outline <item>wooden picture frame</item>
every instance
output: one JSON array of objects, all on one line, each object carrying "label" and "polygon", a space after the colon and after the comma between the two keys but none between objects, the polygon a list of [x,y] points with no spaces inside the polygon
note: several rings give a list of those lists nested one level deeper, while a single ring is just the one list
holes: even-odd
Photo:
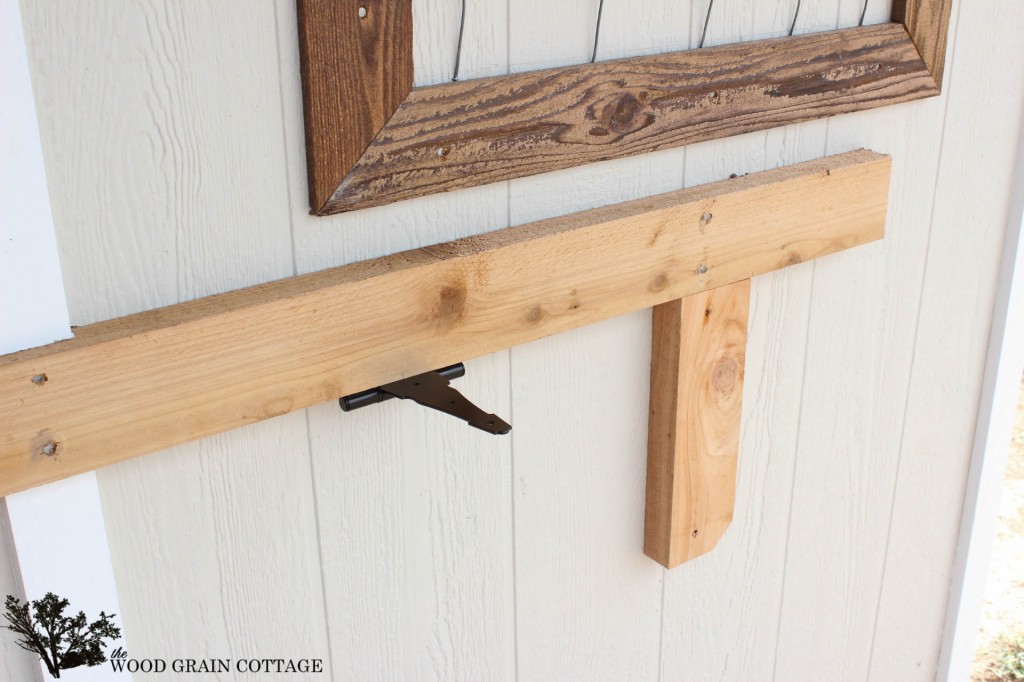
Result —
[{"label": "wooden picture frame", "polygon": [[313,215],[330,215],[435,193],[490,183],[933,96],[940,94],[952,0],[894,0],[891,23],[655,55],[622,59],[413,88],[412,0],[297,0],[310,204]]}]

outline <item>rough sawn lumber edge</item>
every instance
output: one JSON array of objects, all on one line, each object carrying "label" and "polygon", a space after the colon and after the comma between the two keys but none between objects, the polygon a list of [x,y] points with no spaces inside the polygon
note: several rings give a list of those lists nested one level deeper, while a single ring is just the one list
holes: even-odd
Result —
[{"label": "rough sawn lumber edge", "polygon": [[285,413],[394,380],[711,289],[878,239],[883,235],[891,160],[886,156],[863,150],[510,228],[460,240],[253,287],[77,328],[73,339],[0,357],[0,496]]}]

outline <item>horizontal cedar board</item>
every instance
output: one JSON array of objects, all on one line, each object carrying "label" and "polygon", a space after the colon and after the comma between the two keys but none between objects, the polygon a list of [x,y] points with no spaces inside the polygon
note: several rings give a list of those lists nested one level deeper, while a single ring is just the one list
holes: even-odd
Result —
[{"label": "horizontal cedar board", "polygon": [[[864,150],[542,221],[167,307],[76,329],[73,339],[0,357],[0,496],[128,458],[265,419],[364,389],[713,288],[880,238],[884,230],[890,158]],[[56,455],[41,454],[47,443],[56,444]]]},{"label": "horizontal cedar board", "polygon": [[895,23],[768,40],[467,81],[414,89],[341,183],[321,214],[358,209],[415,197],[684,145],[938,94],[939,90],[903,26]]}]

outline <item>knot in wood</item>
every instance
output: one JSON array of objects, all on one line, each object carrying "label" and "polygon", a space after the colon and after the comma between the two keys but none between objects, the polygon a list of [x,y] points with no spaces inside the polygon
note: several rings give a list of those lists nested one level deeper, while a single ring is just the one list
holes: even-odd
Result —
[{"label": "knot in wood", "polygon": [[590,136],[603,137],[609,137],[609,142],[620,139],[625,135],[639,131],[653,124],[655,120],[655,114],[635,96],[631,93],[623,93],[621,91],[614,94],[609,98],[598,102],[588,108],[587,118],[596,122],[589,129]]},{"label": "knot in wood", "polygon": [[730,398],[738,383],[740,370],[738,361],[732,357],[723,357],[715,365],[711,377],[711,388],[713,393],[720,398],[726,400]]}]

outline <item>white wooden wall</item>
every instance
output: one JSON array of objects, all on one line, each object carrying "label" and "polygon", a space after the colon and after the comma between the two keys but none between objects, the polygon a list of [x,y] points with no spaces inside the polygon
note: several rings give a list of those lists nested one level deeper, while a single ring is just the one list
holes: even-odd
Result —
[{"label": "white wooden wall", "polygon": [[[736,519],[716,551],[669,573],[641,555],[651,315],[640,312],[469,362],[461,390],[515,425],[511,437],[497,438],[400,401],[346,415],[333,402],[101,470],[99,479],[128,647],[132,657],[325,657],[335,680],[931,680],[935,674],[1024,97],[1024,5],[1017,0],[955,4],[945,89],[940,98],[324,218],[308,216],[294,1],[81,0],[76,3],[21,0],[69,308],[75,325],[536,219],[863,147],[895,156],[886,241],[754,280]],[[586,61],[591,51],[597,0],[469,0],[462,78]],[[708,0],[606,0],[598,59],[696,46]],[[451,77],[460,0],[415,0],[416,82],[427,85]],[[796,0],[714,0],[707,45],[787,33]],[[857,24],[862,0],[804,0],[797,33]],[[868,22],[886,20],[888,3],[869,0]]]}]

